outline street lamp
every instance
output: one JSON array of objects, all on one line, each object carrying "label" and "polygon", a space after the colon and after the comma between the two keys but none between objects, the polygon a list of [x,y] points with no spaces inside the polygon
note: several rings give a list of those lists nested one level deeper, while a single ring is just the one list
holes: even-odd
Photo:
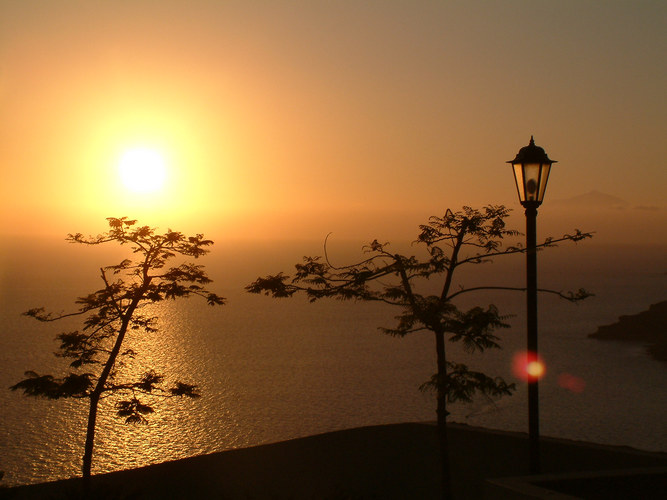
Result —
[{"label": "street lamp", "polygon": [[[543,201],[551,166],[555,161],[549,159],[543,148],[536,146],[532,135],[529,145],[520,149],[514,160],[508,161],[512,165],[520,202],[525,209],[526,225],[527,329],[527,340],[528,362],[537,362],[538,347],[537,342],[537,282],[536,225],[537,209]],[[539,431],[538,379],[541,371],[529,369],[526,374],[528,382],[529,427],[530,471],[533,475],[540,472]]]}]

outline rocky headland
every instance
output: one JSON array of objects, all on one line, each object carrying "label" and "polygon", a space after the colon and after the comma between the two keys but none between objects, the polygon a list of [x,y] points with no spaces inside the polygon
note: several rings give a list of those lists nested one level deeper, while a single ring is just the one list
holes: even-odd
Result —
[{"label": "rocky headland", "polygon": [[599,326],[596,332],[589,335],[589,337],[604,340],[613,340],[640,343],[646,344],[649,355],[655,359],[667,363],[667,300],[650,305],[648,310],[632,315],[620,316],[617,322],[610,325]]}]

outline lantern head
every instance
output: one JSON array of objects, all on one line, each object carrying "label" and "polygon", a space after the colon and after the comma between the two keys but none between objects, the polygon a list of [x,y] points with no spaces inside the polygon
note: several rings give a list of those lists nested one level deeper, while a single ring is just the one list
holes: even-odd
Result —
[{"label": "lantern head", "polygon": [[537,207],[542,203],[546,189],[548,179],[551,165],[557,161],[550,160],[543,148],[536,146],[532,135],[529,145],[520,149],[515,159],[507,162],[512,164],[519,197],[521,203],[524,207],[531,206]]}]

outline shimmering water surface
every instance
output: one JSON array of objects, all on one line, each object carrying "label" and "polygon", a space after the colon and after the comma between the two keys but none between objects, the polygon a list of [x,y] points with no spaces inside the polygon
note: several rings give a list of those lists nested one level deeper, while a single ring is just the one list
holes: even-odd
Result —
[{"label": "shimmering water surface", "polygon": [[[98,473],[233,448],[249,446],[357,426],[410,421],[434,421],[434,395],[417,391],[434,371],[434,341],[428,333],[398,339],[378,333],[377,326],[389,326],[396,311],[386,305],[327,302],[309,304],[302,298],[279,300],[242,293],[242,287],[261,273],[289,269],[283,261],[263,262],[255,269],[226,272],[224,262],[234,261],[232,250],[204,261],[229,305],[213,309],[195,300],[165,303],[154,307],[160,317],[161,333],[151,338],[129,339],[141,362],[175,378],[200,384],[202,396],[199,400],[171,400],[159,404],[148,425],[126,426],[112,416],[111,403],[105,403],[99,421],[93,469]],[[548,297],[540,299],[540,348],[548,370],[540,386],[541,431],[545,435],[667,452],[667,430],[665,426],[667,365],[648,358],[642,345],[598,341],[586,338],[598,325],[613,323],[619,315],[638,312],[666,298],[664,249],[653,249],[636,258],[636,250],[566,252],[541,260],[540,285],[561,288],[587,287],[597,295],[579,307]],[[94,267],[78,274],[70,267],[24,260],[10,254],[3,261],[0,355],[0,469],[6,472],[4,484],[28,483],[69,477],[79,472],[85,428],[85,402],[36,400],[5,389],[31,368],[43,373],[57,371],[64,361],[53,356],[55,335],[77,324],[40,324],[19,314],[39,304],[56,311],[66,308],[75,297],[97,288]],[[470,305],[494,303],[514,316],[511,329],[501,331],[503,350],[470,356],[452,344],[448,357],[513,381],[512,356],[526,345],[522,295],[479,295]],[[451,420],[485,427],[525,431],[528,423],[525,385],[519,383],[515,395],[496,401],[479,399],[472,404],[453,406]],[[518,266],[488,267],[468,277],[468,286],[487,279],[512,280]],[[563,387],[563,376],[578,383]],[[304,254],[297,246],[290,255]]]}]

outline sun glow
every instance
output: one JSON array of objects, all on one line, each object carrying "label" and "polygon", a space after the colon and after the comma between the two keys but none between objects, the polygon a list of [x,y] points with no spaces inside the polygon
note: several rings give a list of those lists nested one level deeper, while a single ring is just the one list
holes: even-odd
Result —
[{"label": "sun glow", "polygon": [[121,157],[118,166],[119,173],[123,184],[126,188],[134,192],[141,193],[150,193],[158,191],[162,188],[166,177],[166,166],[163,156],[158,152],[154,150],[146,148],[136,148],[126,151]]},{"label": "sun glow", "polygon": [[[77,163],[77,174],[72,180],[77,186],[76,194],[69,195],[68,200],[76,200],[69,209],[93,225],[106,217],[126,215],[131,218],[141,220],[154,227],[168,226],[185,228],[193,221],[198,221],[192,232],[205,230],[202,221],[214,216],[219,223],[221,215],[229,215],[249,197],[243,197],[243,172],[234,167],[243,163],[238,155],[238,144],[244,144],[228,122],[219,122],[212,134],[212,118],[197,106],[180,107],[176,99],[160,107],[145,106],[140,102],[111,101],[94,116],[86,116],[80,122],[91,122],[96,124],[84,130],[77,130],[78,135],[85,138]],[[80,206],[87,206],[85,211],[80,211]],[[64,151],[59,157],[67,157]]]}]

